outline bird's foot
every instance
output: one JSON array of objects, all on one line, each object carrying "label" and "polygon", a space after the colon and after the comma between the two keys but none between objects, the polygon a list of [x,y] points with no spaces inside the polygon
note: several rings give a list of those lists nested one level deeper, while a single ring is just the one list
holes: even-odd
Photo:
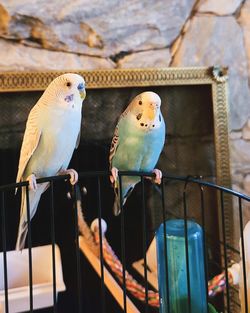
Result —
[{"label": "bird's foot", "polygon": [[116,167],[112,167],[111,171],[110,180],[112,184],[117,180],[118,174],[118,169]]},{"label": "bird's foot", "polygon": [[37,189],[37,185],[36,178],[35,174],[32,174],[27,177],[27,181],[29,182],[29,189],[33,191],[36,191]]},{"label": "bird's foot", "polygon": [[74,185],[78,182],[78,174],[76,170],[72,169],[66,169],[68,170],[61,171],[60,170],[59,175],[70,175],[70,182],[73,186]]},{"label": "bird's foot", "polygon": [[153,172],[155,175],[156,176],[152,178],[152,181],[155,183],[160,185],[161,183],[162,176],[162,172],[158,169],[154,169]]}]

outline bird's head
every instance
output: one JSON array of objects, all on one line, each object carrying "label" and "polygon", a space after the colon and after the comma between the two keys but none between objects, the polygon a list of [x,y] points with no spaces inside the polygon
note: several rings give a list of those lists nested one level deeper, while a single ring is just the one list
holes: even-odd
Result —
[{"label": "bird's head", "polygon": [[132,114],[137,127],[143,130],[148,131],[156,129],[161,125],[162,121],[161,110],[160,112],[161,101],[160,97],[155,93],[151,91],[147,91],[140,94],[135,97],[130,104],[130,108],[129,109]]},{"label": "bird's head", "polygon": [[86,98],[85,82],[82,76],[72,73],[68,73],[61,75],[54,79],[47,88],[44,93],[44,98],[46,98],[46,101],[50,103],[54,106],[56,106],[62,109],[69,110],[80,110],[82,105],[82,101]]}]

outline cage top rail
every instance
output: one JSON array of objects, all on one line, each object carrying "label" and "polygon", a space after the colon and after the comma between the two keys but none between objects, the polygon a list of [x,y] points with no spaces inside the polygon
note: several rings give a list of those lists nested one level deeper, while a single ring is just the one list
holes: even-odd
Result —
[{"label": "cage top rail", "polygon": [[[200,178],[197,178],[197,176],[179,176],[163,173],[162,177],[168,180],[177,181],[182,181],[188,183],[192,183],[197,184],[203,186],[210,187],[241,198],[245,200],[250,202],[250,197],[242,193],[223,186],[218,185],[212,182],[205,181]],[[154,173],[150,172],[125,171],[119,171],[118,174],[120,176],[131,176],[150,177],[154,177],[155,175]],[[106,176],[110,175],[110,171],[88,171],[84,172],[77,173],[79,174],[79,178],[88,177]],[[70,180],[70,175],[59,175],[55,176],[44,177],[37,179],[37,184],[41,183],[60,180]],[[1,192],[5,190],[12,189],[24,186],[28,186],[29,182],[25,180],[24,182],[14,183],[3,185],[0,186],[0,190]]]}]

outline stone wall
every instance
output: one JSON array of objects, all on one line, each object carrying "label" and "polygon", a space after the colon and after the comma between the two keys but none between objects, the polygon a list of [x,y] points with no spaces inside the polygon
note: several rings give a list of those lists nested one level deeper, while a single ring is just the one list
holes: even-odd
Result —
[{"label": "stone wall", "polygon": [[250,195],[250,95],[249,88],[250,66],[250,0],[143,0],[110,0],[105,2],[100,0],[77,0],[70,2],[63,0],[48,1],[44,0],[2,0],[0,6],[0,71],[17,70],[70,69],[122,68],[133,67],[200,66],[222,65],[230,68],[229,90],[230,94],[230,133],[232,176],[234,187]]}]

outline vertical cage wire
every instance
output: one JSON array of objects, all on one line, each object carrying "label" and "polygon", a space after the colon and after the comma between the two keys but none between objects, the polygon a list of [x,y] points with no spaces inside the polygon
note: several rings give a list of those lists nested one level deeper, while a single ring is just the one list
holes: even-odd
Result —
[{"label": "vertical cage wire", "polygon": [[[162,215],[164,225],[163,230],[164,239],[163,237],[164,247],[164,251],[165,257],[164,261],[165,267],[166,276],[165,279],[166,283],[166,287],[167,291],[169,290],[169,284],[168,265],[168,251],[167,240],[166,219],[166,214],[165,195],[165,191],[164,184],[165,180],[163,176],[162,178],[161,187],[161,197]],[[166,306],[169,313],[170,308],[170,304],[169,293],[168,291],[167,294],[167,306]]]},{"label": "vertical cage wire", "polygon": [[231,312],[230,307],[230,296],[229,289],[228,270],[228,264],[227,245],[226,239],[225,224],[225,220],[224,201],[224,194],[222,190],[220,192],[220,206],[222,218],[222,225],[223,239],[224,257],[225,272],[226,280],[226,296],[227,312],[229,313]]},{"label": "vertical cage wire", "polygon": [[147,262],[147,254],[146,256],[147,250],[147,225],[146,214],[145,195],[145,184],[143,176],[141,176],[140,179],[141,179],[142,193],[142,200],[141,198],[142,206],[142,238],[143,244],[142,242],[143,250],[144,270],[145,291],[145,313],[148,313],[148,288],[149,290],[148,286],[147,267],[148,269]]},{"label": "vertical cage wire", "polygon": [[102,313],[105,313],[106,311],[105,291],[104,276],[104,266],[103,247],[103,243],[102,236],[103,238],[102,219],[102,210],[101,193],[101,189],[100,176],[98,176],[97,178],[97,182],[98,200],[98,220],[99,226],[100,254],[100,260],[101,280],[101,289],[102,309]]},{"label": "vertical cage wire", "polygon": [[244,294],[245,312],[248,312],[248,306],[247,281],[246,265],[245,248],[245,242],[243,230],[243,221],[242,206],[242,202],[241,198],[238,199],[239,209],[240,227],[241,248],[242,254],[242,258],[243,276],[243,282]]},{"label": "vertical cage wire", "polygon": [[126,261],[125,242],[125,217],[123,204],[122,193],[122,176],[120,175],[118,175],[119,183],[120,204],[121,214],[121,243],[122,259],[123,281],[122,285],[123,291],[123,303],[124,307],[123,309],[125,313],[127,313],[127,304],[126,297],[127,299],[126,280]]},{"label": "vertical cage wire", "polygon": [[30,205],[29,194],[29,188],[30,187],[26,186],[22,188],[25,188],[27,202],[26,200],[27,219],[28,229],[28,253],[29,271],[29,288],[30,298],[29,296],[30,304],[30,312],[32,313],[33,311],[33,283],[32,258],[32,245],[31,226]]},{"label": "vertical cage wire", "polygon": [[8,275],[7,256],[7,246],[6,241],[7,243],[6,232],[6,223],[5,204],[5,195],[3,190],[1,193],[1,203],[2,231],[2,236],[3,256],[3,260],[4,280],[4,284],[5,304],[5,309],[6,313],[10,312],[9,311],[8,290]]},{"label": "vertical cage wire", "polygon": [[50,213],[51,233],[52,253],[52,270],[53,290],[53,309],[54,313],[58,312],[57,311],[57,307],[56,286],[56,275],[55,256],[55,241],[56,243],[55,236],[55,218],[54,199],[54,182],[52,181],[50,181]]},{"label": "vertical cage wire", "polygon": [[[205,281],[208,281],[208,269],[207,252],[206,254],[207,248],[206,240],[205,221],[205,211],[204,192],[204,187],[200,185],[198,185],[200,191],[200,195],[201,213],[201,225],[204,233],[203,238],[203,250],[204,256],[203,254],[204,260],[204,265]],[[206,284],[206,294],[207,310],[209,310],[208,303],[208,284]]]},{"label": "vertical cage wire", "polygon": [[191,308],[191,296],[190,277],[190,273],[189,256],[188,237],[187,215],[187,207],[186,190],[188,182],[188,177],[186,182],[183,193],[183,205],[184,223],[185,242],[185,249],[186,263],[187,281],[188,299],[188,313],[192,313]]},{"label": "vertical cage wire", "polygon": [[74,218],[74,230],[75,236],[74,234],[75,240],[75,244],[76,264],[77,284],[77,288],[76,292],[77,296],[77,300],[78,312],[82,312],[82,288],[81,269],[80,253],[79,242],[79,238],[78,219],[78,205],[77,200],[78,202],[77,195],[77,187],[75,184],[72,188],[73,192],[72,191],[73,196],[73,200]]}]

